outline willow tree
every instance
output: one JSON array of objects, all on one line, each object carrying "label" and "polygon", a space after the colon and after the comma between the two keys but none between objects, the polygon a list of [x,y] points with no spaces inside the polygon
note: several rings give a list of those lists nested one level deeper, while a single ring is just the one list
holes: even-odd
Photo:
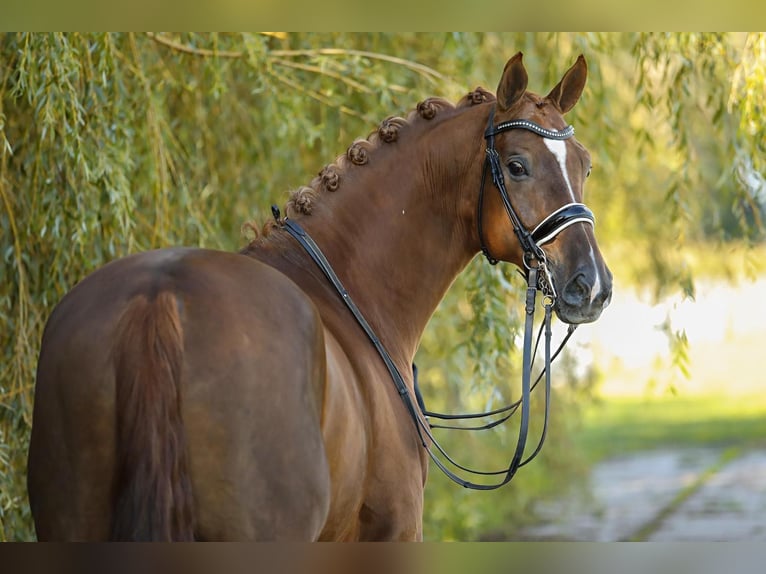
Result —
[{"label": "willow tree", "polygon": [[[36,358],[43,325],[53,306],[78,280],[107,261],[135,251],[178,243],[233,250],[247,241],[244,222],[264,223],[271,204],[284,202],[290,190],[304,184],[357,137],[366,135],[386,116],[404,114],[428,95],[457,99],[478,84],[491,90],[509,53],[524,50],[532,88],[543,93],[581,51],[590,62],[590,85],[570,120],[594,157],[595,171],[588,185],[588,202],[598,214],[600,243],[623,260],[624,281],[647,276],[660,293],[676,287],[693,294],[693,280],[680,262],[682,241],[758,241],[763,211],[765,42],[761,35],[453,34],[6,34],[0,40],[0,349],[0,539],[32,538],[24,481]],[[472,406],[509,398],[506,380],[516,374],[519,282],[510,268],[491,268],[477,259],[452,289],[428,329],[418,356],[426,398],[438,407]],[[559,391],[553,429],[542,459],[505,491],[493,496],[469,494],[434,477],[428,491],[426,530],[429,538],[471,538],[491,529],[505,536],[529,501],[542,492],[555,490],[585,470],[572,444],[578,404],[587,385],[564,368],[569,384]],[[512,428],[469,450],[483,452],[476,464],[504,460]]]}]

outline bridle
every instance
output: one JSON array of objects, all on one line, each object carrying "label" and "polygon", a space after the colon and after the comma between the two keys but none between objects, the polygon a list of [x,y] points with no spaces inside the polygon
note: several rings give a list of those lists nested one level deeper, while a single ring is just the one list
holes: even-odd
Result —
[{"label": "bridle", "polygon": [[[490,255],[484,241],[482,225],[482,209],[486,175],[489,170],[522,249],[527,285],[525,304],[525,329],[522,374],[522,395],[519,400],[505,407],[481,413],[449,415],[426,410],[417,386],[417,368],[413,365],[416,397],[412,397],[402,375],[390,355],[345,288],[319,247],[298,223],[287,218],[282,219],[278,208],[272,205],[272,213],[278,224],[284,229],[302,246],[333,286],[341,299],[369,338],[384,363],[401,398],[416,428],[420,441],[435,464],[447,477],[463,487],[479,490],[492,490],[507,484],[521,467],[527,464],[540,452],[547,433],[550,398],[550,365],[573,334],[575,326],[570,324],[567,334],[555,353],[551,355],[551,319],[556,293],[542,245],[554,239],[561,231],[574,224],[582,222],[594,225],[594,215],[583,203],[569,203],[551,213],[530,232],[522,224],[510,200],[506,187],[499,156],[494,145],[495,136],[503,132],[515,129],[529,130],[545,138],[564,140],[573,136],[575,130],[571,125],[560,131],[546,129],[528,120],[513,120],[494,125],[494,106],[484,136],[486,140],[486,152],[478,203],[478,229],[482,251],[492,266],[499,261]],[[438,428],[461,430],[485,430],[506,422],[520,407],[521,411],[519,436],[514,454],[508,468],[495,471],[479,471],[459,464],[452,459],[432,434],[431,429]],[[523,458],[529,426],[531,399],[531,391],[545,375],[545,418],[538,445],[530,456]],[[442,425],[431,425],[429,419],[461,420],[490,417],[496,415],[505,415],[499,419],[484,425],[471,427]],[[545,367],[531,385],[531,370],[544,327],[545,333]],[[532,351],[533,325],[537,290],[542,292],[542,304],[546,313]],[[493,484],[476,483],[463,478],[449,468],[448,464],[463,472],[479,476],[493,476],[504,475],[500,481]]]},{"label": "bridle", "polygon": [[[545,218],[530,232],[522,224],[511,202],[506,188],[499,155],[494,144],[496,136],[501,133],[516,129],[528,130],[544,138],[556,140],[565,140],[574,136],[574,129],[571,125],[559,131],[550,130],[528,120],[516,119],[494,125],[494,106],[489,114],[488,125],[485,131],[486,149],[478,202],[477,226],[481,245],[481,250],[491,265],[498,264],[498,259],[491,256],[484,240],[483,227],[483,200],[487,171],[491,171],[492,181],[499,192],[506,212],[510,220],[523,252],[524,267],[530,268],[536,262],[545,266],[548,260],[541,246],[551,241],[562,231],[573,224],[580,222],[594,224],[595,219],[591,210],[581,203],[569,203],[554,211]],[[551,275],[546,271],[543,276],[549,280]],[[553,284],[550,280],[548,287],[553,289]]]}]

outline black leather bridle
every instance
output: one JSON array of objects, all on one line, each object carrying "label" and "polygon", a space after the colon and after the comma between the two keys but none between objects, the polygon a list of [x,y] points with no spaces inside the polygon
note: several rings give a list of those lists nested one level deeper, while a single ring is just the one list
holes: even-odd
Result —
[{"label": "black leather bridle", "polygon": [[574,136],[574,129],[571,125],[559,131],[550,130],[528,120],[516,119],[494,125],[494,106],[489,114],[488,125],[484,135],[486,142],[485,160],[479,192],[477,223],[482,252],[492,265],[498,264],[498,259],[492,257],[484,241],[483,226],[483,202],[487,171],[490,171],[493,183],[499,192],[505,209],[524,254],[524,263],[527,268],[536,262],[545,264],[547,260],[542,245],[554,239],[556,235],[571,225],[580,222],[595,224],[593,213],[583,203],[569,203],[556,210],[540,222],[532,231],[528,231],[523,225],[512,204],[506,188],[499,155],[494,144],[496,135],[510,130],[521,129],[530,131],[544,138],[556,140],[565,140]]},{"label": "black leather bridle", "polygon": [[[578,222],[594,224],[594,216],[586,206],[580,203],[571,203],[563,206],[549,215],[530,232],[522,224],[510,200],[506,187],[499,156],[494,145],[495,135],[514,129],[526,129],[546,138],[562,140],[572,137],[575,129],[570,126],[560,131],[549,130],[527,120],[513,120],[493,125],[494,107],[490,113],[485,136],[487,145],[478,204],[478,229],[483,253],[493,266],[499,261],[491,256],[484,243],[482,224],[482,208],[486,174],[490,172],[523,251],[527,283],[525,306],[525,328],[522,375],[522,397],[511,405],[483,413],[448,415],[426,410],[417,387],[417,370],[413,364],[416,398],[412,396],[401,373],[388,352],[347,291],[319,247],[298,223],[287,218],[282,219],[278,208],[272,205],[272,212],[275,219],[305,250],[327,278],[372,343],[384,363],[401,398],[416,428],[420,441],[437,467],[450,479],[464,487],[479,490],[493,490],[508,483],[520,467],[528,463],[540,452],[547,433],[550,397],[550,365],[574,332],[574,325],[570,325],[568,332],[555,353],[551,356],[551,317],[556,294],[542,245],[552,240],[564,229]],[[521,418],[519,436],[514,454],[508,468],[495,471],[479,471],[459,464],[450,457],[431,432],[432,427],[462,430],[482,430],[491,428],[505,421],[517,411],[521,406]],[[531,391],[545,375],[545,419],[538,445],[530,456],[523,458],[529,426]],[[481,426],[468,427],[430,424],[429,418],[460,420],[487,417],[504,414],[502,418]],[[531,371],[543,327],[545,331],[545,367],[532,385]],[[532,352],[533,324],[537,290],[541,291],[545,315]],[[448,464],[463,472],[480,476],[493,476],[504,475],[500,481],[493,484],[476,483],[462,478],[449,468]]]}]

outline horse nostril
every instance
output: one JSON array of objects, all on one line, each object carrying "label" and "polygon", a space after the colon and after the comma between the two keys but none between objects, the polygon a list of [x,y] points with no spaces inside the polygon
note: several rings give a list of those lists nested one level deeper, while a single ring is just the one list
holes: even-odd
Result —
[{"label": "horse nostril", "polygon": [[562,296],[565,302],[570,305],[579,307],[590,301],[592,285],[583,273],[579,273],[567,284],[563,291]]},{"label": "horse nostril", "polygon": [[606,306],[611,299],[611,287],[605,288],[600,290],[600,291],[596,296],[593,302],[596,306],[602,307]]}]

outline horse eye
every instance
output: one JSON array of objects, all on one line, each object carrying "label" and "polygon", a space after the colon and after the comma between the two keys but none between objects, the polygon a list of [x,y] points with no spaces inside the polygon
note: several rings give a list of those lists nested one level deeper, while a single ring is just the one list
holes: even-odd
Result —
[{"label": "horse eye", "polygon": [[586,178],[587,178],[591,175],[592,167],[589,167],[586,173]]},{"label": "horse eye", "polygon": [[513,160],[508,164],[508,168],[512,176],[520,177],[527,174],[526,169],[522,162],[517,160]]}]

